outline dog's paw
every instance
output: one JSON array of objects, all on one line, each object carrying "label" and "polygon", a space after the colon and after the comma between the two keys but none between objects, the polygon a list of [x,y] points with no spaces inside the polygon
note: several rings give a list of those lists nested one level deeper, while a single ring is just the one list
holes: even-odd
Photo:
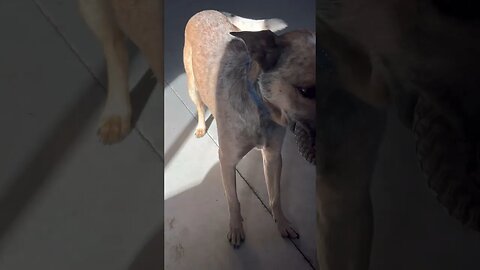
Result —
[{"label": "dog's paw", "polygon": [[131,121],[130,116],[125,116],[123,117],[118,115],[114,115],[109,117],[104,118],[99,127],[98,131],[98,135],[103,144],[113,144],[118,142],[124,139],[129,132],[131,127],[130,122]]},{"label": "dog's paw", "polygon": [[294,228],[290,223],[288,220],[284,219],[280,220],[278,220],[276,221],[278,229],[282,237],[287,238],[295,239],[299,239],[300,237],[296,230]]},{"label": "dog's paw", "polygon": [[242,223],[238,224],[240,225],[230,225],[230,230],[227,235],[227,237],[229,241],[234,248],[239,248],[241,244],[245,239],[245,234],[244,232]]},{"label": "dog's paw", "polygon": [[199,138],[203,137],[206,133],[206,128],[204,127],[197,127],[194,134],[195,134],[196,137]]}]

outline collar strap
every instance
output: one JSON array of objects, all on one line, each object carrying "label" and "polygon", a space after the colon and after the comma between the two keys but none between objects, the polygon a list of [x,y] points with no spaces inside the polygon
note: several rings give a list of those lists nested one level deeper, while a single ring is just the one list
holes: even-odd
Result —
[{"label": "collar strap", "polygon": [[266,105],[266,104],[262,97],[257,88],[258,84],[257,85],[258,81],[254,82],[249,79],[248,72],[250,71],[251,65],[251,60],[249,60],[246,64],[246,68],[247,74],[246,78],[247,90],[251,99],[255,104],[257,108],[261,118],[270,116],[270,112]]}]

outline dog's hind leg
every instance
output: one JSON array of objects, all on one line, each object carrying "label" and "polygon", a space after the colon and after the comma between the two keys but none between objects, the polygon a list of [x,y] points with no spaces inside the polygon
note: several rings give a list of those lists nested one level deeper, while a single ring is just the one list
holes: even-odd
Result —
[{"label": "dog's hind leg", "polygon": [[157,80],[158,84],[163,87],[164,77],[163,40],[163,0],[143,0],[139,1],[125,0],[109,0],[112,4],[117,22],[120,28],[139,49],[148,62]]},{"label": "dog's hind leg", "polygon": [[285,134],[285,128],[277,127],[273,132],[273,136],[268,141],[267,145],[262,149],[263,165],[269,200],[269,205],[280,233],[282,237],[295,238],[299,238],[299,235],[286,218],[281,207],[280,188],[281,180],[282,160],[281,151]]},{"label": "dog's hind leg", "polygon": [[128,87],[128,54],[125,42],[125,36],[118,26],[115,20],[112,9],[108,1],[86,0],[80,0],[79,3],[81,11],[85,20],[96,36],[102,43],[107,64],[108,80],[108,90],[106,103],[100,120],[100,124],[98,132],[99,136],[103,143],[109,144],[117,142],[121,140],[127,135],[130,130],[131,122],[131,108]]},{"label": "dog's hind leg", "polygon": [[196,107],[198,117],[198,121],[197,126],[195,132],[195,137],[199,138],[204,136],[206,132],[205,115],[205,106],[201,99],[201,98],[196,88],[195,78],[193,70],[192,61],[192,53],[190,45],[186,41],[184,48],[184,65],[187,77],[187,82],[188,92],[191,99]]},{"label": "dog's hind leg", "polygon": [[194,135],[198,138],[202,137],[206,134],[205,113],[205,106],[203,102],[202,102],[198,92],[192,85],[195,85],[189,81],[188,86],[189,87],[188,91],[190,96],[192,100],[196,106],[197,112],[198,121],[196,129]]}]

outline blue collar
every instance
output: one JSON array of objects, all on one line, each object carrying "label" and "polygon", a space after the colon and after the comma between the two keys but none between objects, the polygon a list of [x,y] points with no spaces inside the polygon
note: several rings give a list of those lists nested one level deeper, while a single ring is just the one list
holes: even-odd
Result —
[{"label": "blue collar", "polygon": [[248,72],[250,71],[251,64],[250,60],[248,63],[247,61],[247,77],[246,75],[247,90],[249,94],[250,97],[255,104],[257,108],[261,118],[270,116],[270,112],[265,103],[262,96],[260,94],[258,89],[257,91],[257,82],[253,82],[249,80],[248,76]]}]

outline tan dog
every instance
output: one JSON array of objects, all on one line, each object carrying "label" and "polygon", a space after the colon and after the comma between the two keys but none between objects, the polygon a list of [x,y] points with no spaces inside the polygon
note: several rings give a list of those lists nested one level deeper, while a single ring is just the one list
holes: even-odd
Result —
[{"label": "tan dog", "polygon": [[[224,187],[230,214],[230,226],[228,238],[233,247],[238,247],[245,236],[243,228],[241,212],[236,190],[235,167],[242,157],[255,147],[261,148],[265,175],[269,198],[269,204],[281,235],[285,237],[298,237],[297,233],[286,218],[282,210],[280,196],[280,184],[282,163],[281,150],[286,127],[295,123],[311,131],[315,129],[314,117],[315,113],[315,35],[307,31],[294,31],[278,36],[271,31],[282,30],[286,25],[279,19],[261,20],[252,20],[214,11],[203,11],[193,16],[187,23],[185,31],[184,63],[188,81],[188,91],[198,111],[198,125],[195,132],[196,137],[202,137],[206,131],[204,115],[205,105],[209,108],[217,122],[219,142],[219,156]],[[238,32],[240,31],[260,31],[258,32]]]},{"label": "tan dog", "polygon": [[98,133],[101,140],[106,144],[114,143],[123,139],[129,132],[131,128],[131,109],[128,85],[128,57],[125,38],[131,39],[145,56],[159,83],[163,83],[163,0],[144,0],[140,1],[130,0],[79,0],[81,13],[89,26],[102,43],[107,64],[108,80],[108,97],[100,121]]}]

